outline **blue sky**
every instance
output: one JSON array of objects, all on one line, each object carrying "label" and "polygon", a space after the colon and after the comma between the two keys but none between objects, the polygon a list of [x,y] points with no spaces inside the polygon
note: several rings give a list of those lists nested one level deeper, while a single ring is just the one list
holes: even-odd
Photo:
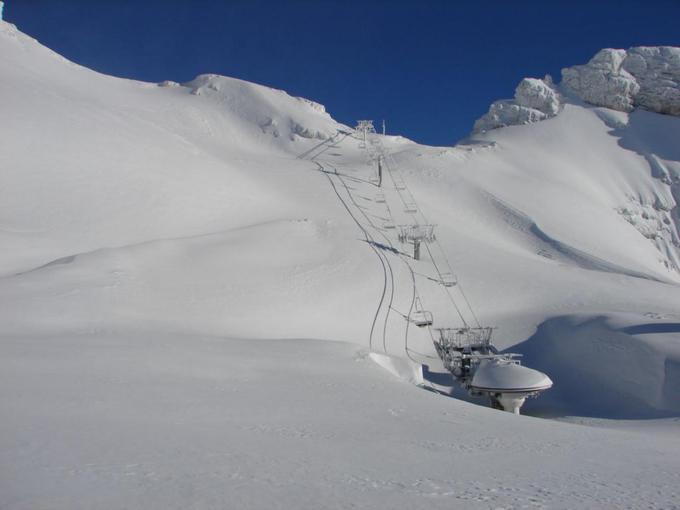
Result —
[{"label": "blue sky", "polygon": [[388,132],[433,145],[449,145],[468,134],[475,119],[482,115],[493,100],[512,96],[516,84],[524,76],[543,77],[547,72],[558,78],[562,67],[586,62],[599,48],[641,45],[680,45],[680,0],[648,1],[496,1],[472,2],[440,1],[341,1],[117,0],[5,0],[5,19],[69,59],[107,74],[149,81],[187,81],[201,73],[217,73],[268,85],[323,103],[337,120],[352,124],[356,118],[387,119]]}]

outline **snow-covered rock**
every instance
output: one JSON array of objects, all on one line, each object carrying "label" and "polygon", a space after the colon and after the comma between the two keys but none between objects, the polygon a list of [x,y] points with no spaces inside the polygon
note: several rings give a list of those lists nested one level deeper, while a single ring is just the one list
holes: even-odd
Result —
[{"label": "snow-covered rock", "polygon": [[526,124],[537,122],[545,119],[546,115],[538,110],[521,106],[512,100],[501,100],[493,103],[489,108],[489,112],[475,122],[474,129],[475,132],[482,132],[501,127]]},{"label": "snow-covered rock", "polygon": [[633,47],[627,50],[609,48],[600,50],[587,64],[569,67],[562,69],[562,80],[558,88],[548,76],[543,80],[528,78],[522,80],[516,90],[514,99],[494,102],[487,113],[474,124],[475,133],[506,126],[533,123],[557,115],[561,107],[560,91],[593,105],[605,107],[624,112],[630,112],[639,107],[654,112],[680,116],[680,47],[661,46],[657,47]]},{"label": "snow-covered rock", "polygon": [[663,47],[635,47],[628,50],[627,55],[623,63],[623,68],[636,78],[640,88],[638,93],[635,97],[635,105],[655,112],[680,116],[680,47]]},{"label": "snow-covered rock", "polygon": [[567,92],[574,95],[587,102],[599,106],[603,106],[621,111],[631,111],[634,107],[634,98],[640,88],[635,78],[621,66],[626,56],[625,50],[603,49],[596,54],[587,64],[570,67],[562,70],[562,85]]},{"label": "snow-covered rock", "polygon": [[490,107],[489,112],[475,122],[474,131],[480,132],[505,126],[527,124],[537,122],[556,115],[560,109],[560,99],[559,94],[556,90],[550,76],[546,76],[543,80],[532,78],[525,78],[520,82],[515,91],[515,96],[513,100],[503,100],[494,102]]},{"label": "snow-covered rock", "polygon": [[560,106],[560,101],[559,94],[555,89],[551,78],[548,74],[544,79],[524,78],[517,87],[515,93],[515,101],[521,106],[538,110],[548,116],[554,116],[559,112]]},{"label": "snow-covered rock", "polygon": [[680,116],[680,47],[633,47],[628,50],[614,49],[603,49],[585,65],[575,66],[563,69],[562,74],[563,79],[562,84],[566,91],[591,104],[628,112],[639,107],[655,112]]}]

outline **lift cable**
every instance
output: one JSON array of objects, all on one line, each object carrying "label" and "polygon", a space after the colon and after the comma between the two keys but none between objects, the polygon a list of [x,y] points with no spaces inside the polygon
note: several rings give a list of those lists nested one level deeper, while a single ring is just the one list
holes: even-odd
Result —
[{"label": "lift cable", "polygon": [[[386,168],[396,188],[396,182],[392,174],[395,172],[396,162],[390,152],[387,156],[383,158],[386,162]],[[471,315],[478,327],[482,327],[460,283],[457,286],[464,300]],[[439,249],[450,274],[455,274],[444,249],[439,240],[435,236],[434,242]],[[439,267],[433,254],[429,246],[429,243],[425,243],[426,248],[430,256],[430,258],[441,281],[444,281],[443,273]],[[445,291],[452,302],[465,326],[468,327],[467,321],[463,317],[461,312],[454,300],[448,287],[444,286]],[[414,196],[403,178],[399,178],[413,203],[417,204]],[[429,224],[428,220],[421,208],[418,206],[418,212],[423,220],[423,224]],[[404,199],[400,193],[400,197],[404,203]],[[391,166],[387,161],[392,162]]]}]

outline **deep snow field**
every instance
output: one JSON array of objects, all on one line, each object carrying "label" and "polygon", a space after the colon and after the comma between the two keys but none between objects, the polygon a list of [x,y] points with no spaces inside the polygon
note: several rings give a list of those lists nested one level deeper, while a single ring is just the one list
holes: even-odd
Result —
[{"label": "deep snow field", "polygon": [[[375,170],[359,140],[315,103],[236,79],[206,75],[186,84],[150,84],[104,76],[67,61],[7,23],[0,22],[0,499],[0,509],[447,508],[680,508],[680,271],[672,236],[677,234],[674,185],[659,174],[680,176],[680,118],[641,111],[623,113],[570,101],[559,115],[538,124],[508,127],[479,134],[454,147],[425,147],[396,136],[375,137],[391,156],[384,203],[376,201]],[[479,323],[494,326],[497,347],[524,354],[523,364],[548,373],[555,387],[523,406],[527,416],[516,416],[430,390],[450,387],[427,331],[410,326],[399,313],[409,313],[415,290],[439,327]],[[412,261],[385,222],[404,223],[402,180],[419,206],[418,217],[436,224],[437,244],[419,261]],[[443,268],[449,261],[461,284],[451,292],[463,318],[433,278],[433,261]]]}]

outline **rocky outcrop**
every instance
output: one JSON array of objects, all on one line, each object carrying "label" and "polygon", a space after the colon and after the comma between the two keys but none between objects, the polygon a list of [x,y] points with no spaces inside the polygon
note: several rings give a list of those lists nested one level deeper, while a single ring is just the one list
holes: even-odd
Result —
[{"label": "rocky outcrop", "polygon": [[542,80],[533,78],[524,78],[516,88],[514,99],[497,101],[492,104],[488,113],[475,122],[474,131],[479,132],[506,126],[533,123],[554,116],[559,112],[561,104],[560,97],[549,75]]},{"label": "rocky outcrop", "polygon": [[636,47],[629,49],[622,68],[635,77],[640,87],[639,91],[635,98],[635,105],[655,112],[680,116],[680,47]]},{"label": "rocky outcrop", "polygon": [[475,123],[474,133],[505,126],[532,123],[557,115],[561,106],[560,92],[593,105],[626,112],[639,108],[659,113],[680,116],[680,47],[661,46],[657,47],[634,47],[627,50],[619,49],[602,49],[587,64],[569,67],[562,70],[562,80],[558,88],[547,76],[544,80],[525,78],[517,87],[514,99],[498,101],[492,104],[488,112]]},{"label": "rocky outcrop", "polygon": [[587,64],[570,67],[562,70],[562,86],[565,92],[593,105],[608,107],[620,111],[631,111],[634,107],[634,98],[640,88],[635,78],[622,67],[626,54],[626,50],[602,49]]},{"label": "rocky outcrop", "polygon": [[680,115],[680,48],[672,47],[634,47],[628,50],[604,49],[597,53],[587,64],[563,69],[562,74],[562,86],[565,91],[593,105],[603,106],[622,111],[630,111],[637,107],[659,113]]}]

